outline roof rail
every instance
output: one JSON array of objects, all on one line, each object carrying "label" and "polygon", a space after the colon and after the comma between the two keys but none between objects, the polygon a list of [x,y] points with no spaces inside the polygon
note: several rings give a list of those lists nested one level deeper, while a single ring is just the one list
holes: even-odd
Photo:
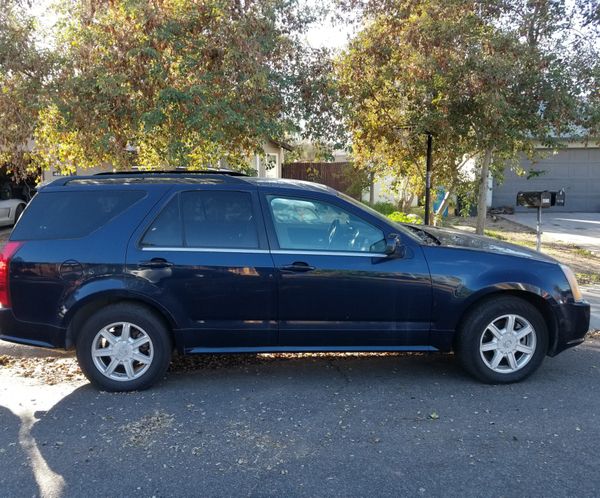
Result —
[{"label": "roof rail", "polygon": [[224,182],[228,183],[243,182],[248,176],[240,172],[227,170],[206,170],[196,171],[176,170],[174,171],[127,171],[105,172],[88,175],[80,175],[68,176],[55,179],[37,186],[37,190],[48,187],[54,187],[65,186],[71,184],[75,185],[90,184],[115,184],[120,182],[149,183],[175,182],[176,183],[195,183]]},{"label": "roof rail", "polygon": [[203,174],[219,174],[231,176],[249,176],[243,172],[227,169],[216,169],[194,170],[181,169],[169,170],[138,170],[116,171],[110,171],[95,173],[94,176],[123,175],[165,175],[180,174],[184,175]]}]

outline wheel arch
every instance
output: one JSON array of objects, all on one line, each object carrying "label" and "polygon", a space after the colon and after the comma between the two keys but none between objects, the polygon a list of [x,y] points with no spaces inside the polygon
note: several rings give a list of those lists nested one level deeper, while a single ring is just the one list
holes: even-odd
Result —
[{"label": "wheel arch", "polygon": [[174,317],[163,307],[159,304],[146,298],[132,294],[127,294],[109,292],[92,295],[73,306],[65,316],[64,321],[66,325],[66,334],[65,345],[66,349],[73,349],[75,346],[78,332],[88,318],[103,307],[113,304],[133,304],[145,308],[150,312],[157,316],[164,324],[169,332],[174,344],[175,340],[173,331],[177,326]]},{"label": "wheel arch", "polygon": [[[500,297],[513,297],[521,299],[527,302],[536,308],[542,316],[546,324],[548,331],[548,349],[547,353],[554,350],[558,339],[558,324],[550,302],[539,294],[535,292],[519,289],[508,289],[504,290],[496,290],[480,295],[469,303],[467,307],[463,310],[458,320],[456,330],[458,330],[466,318],[472,310],[488,301],[491,301]],[[453,348],[455,351],[459,333],[455,333],[453,343]]]}]

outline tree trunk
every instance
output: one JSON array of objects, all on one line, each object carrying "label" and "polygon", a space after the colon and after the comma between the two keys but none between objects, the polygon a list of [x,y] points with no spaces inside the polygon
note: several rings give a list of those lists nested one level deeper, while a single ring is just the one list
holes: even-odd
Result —
[{"label": "tree trunk", "polygon": [[375,182],[374,173],[370,173],[370,177],[369,196],[369,202],[372,206],[375,202],[375,195],[374,186]]},{"label": "tree trunk", "polygon": [[476,233],[483,236],[485,227],[487,211],[487,200],[489,176],[490,166],[492,158],[492,149],[488,147],[485,152],[482,162],[478,201]]},{"label": "tree trunk", "polygon": [[414,193],[411,193],[407,195],[404,195],[402,199],[401,210],[406,213],[408,213],[413,203],[415,195]]}]

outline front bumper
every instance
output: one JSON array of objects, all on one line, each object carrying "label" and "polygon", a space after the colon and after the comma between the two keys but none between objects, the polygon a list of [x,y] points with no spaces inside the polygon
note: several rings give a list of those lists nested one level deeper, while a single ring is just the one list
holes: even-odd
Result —
[{"label": "front bumper", "polygon": [[554,307],[557,327],[554,339],[554,344],[550,345],[548,355],[553,356],[569,348],[582,343],[589,329],[590,319],[590,305],[586,302],[571,302]]},{"label": "front bumper", "polygon": [[16,319],[11,309],[5,308],[0,310],[0,339],[6,341],[21,344],[49,348],[65,348],[66,329],[61,328],[48,325],[21,321]]}]

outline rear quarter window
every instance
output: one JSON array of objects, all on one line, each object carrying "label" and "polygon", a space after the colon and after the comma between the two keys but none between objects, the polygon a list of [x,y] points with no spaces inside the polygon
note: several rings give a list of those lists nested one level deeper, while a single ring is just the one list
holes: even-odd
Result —
[{"label": "rear quarter window", "polygon": [[112,219],[126,210],[145,196],[145,192],[138,191],[101,190],[103,191],[83,191],[38,193],[32,200],[23,216],[12,232],[11,240],[33,240],[78,238],[86,236],[107,223]]}]

